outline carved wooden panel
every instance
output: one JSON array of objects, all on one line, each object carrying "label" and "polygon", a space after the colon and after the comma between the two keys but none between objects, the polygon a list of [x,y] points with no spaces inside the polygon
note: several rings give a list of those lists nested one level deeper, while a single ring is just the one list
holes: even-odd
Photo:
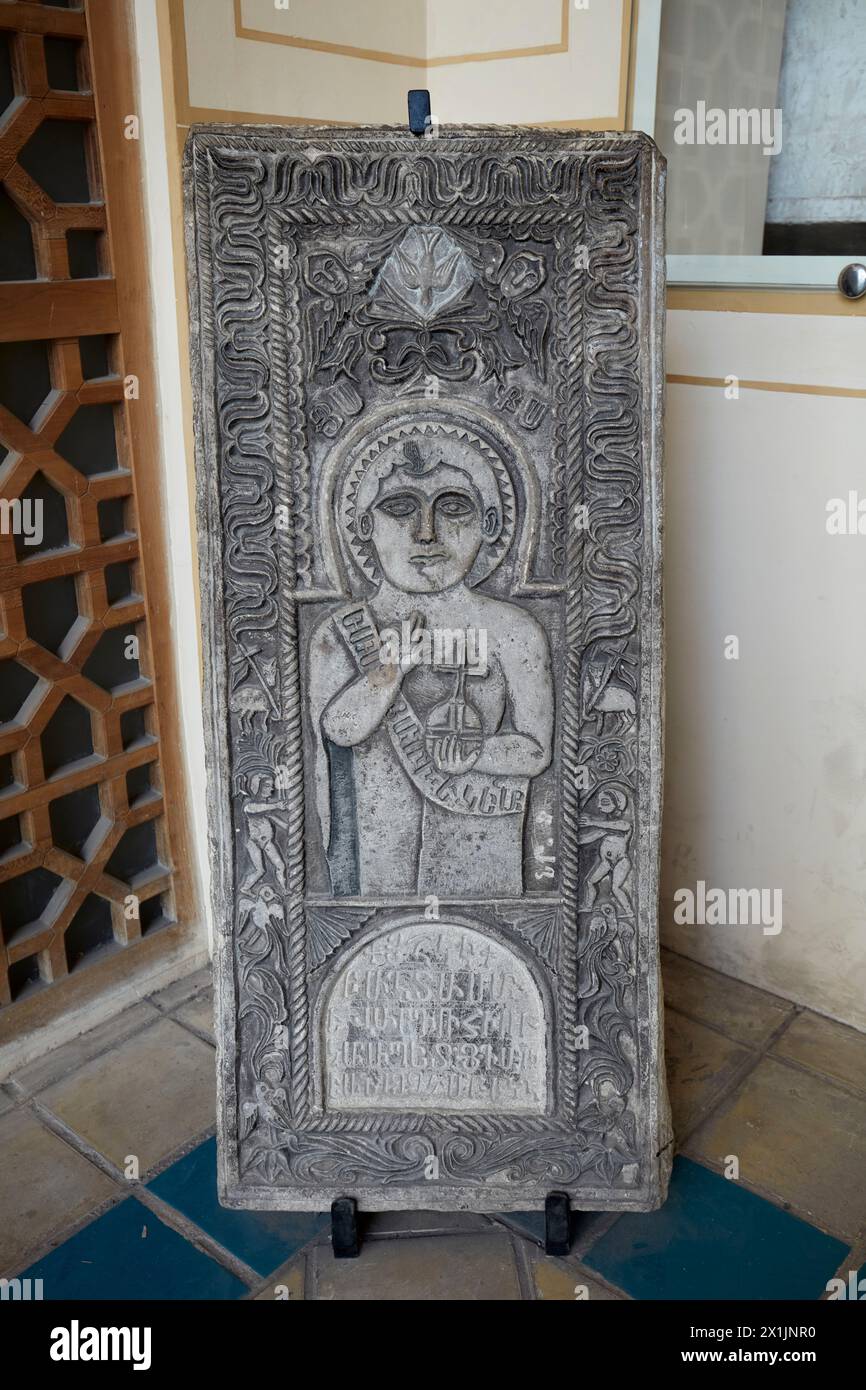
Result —
[{"label": "carved wooden panel", "polygon": [[656,919],[661,763],[660,500],[662,174],[657,151],[645,137],[448,129],[424,141],[394,130],[271,131],[221,127],[194,131],[186,154],[204,596],[206,600],[221,1093],[221,1193],[230,1206],[314,1208],[344,1192],[365,1206],[506,1209],[538,1204],[551,1189],[567,1190],[583,1208],[645,1208],[659,1203],[667,1182],[669,1130],[660,1046]]},{"label": "carved wooden panel", "polygon": [[[94,53],[85,9],[35,3],[0,5],[0,59],[4,109],[0,118],[0,661],[0,1005],[13,1004],[175,920],[176,908],[163,794],[162,756],[140,541],[133,435],[154,405],[148,361],[124,362],[119,299],[140,291],[119,276],[127,254],[116,239],[141,237],[136,223],[111,226],[105,162],[138,153],[123,138],[123,117],[134,109],[132,89],[120,87],[123,64],[109,50],[120,38],[122,7],[96,7],[100,67],[113,66],[111,77],[93,96]],[[156,555],[148,580],[159,589]],[[118,207],[126,206],[114,175]]]}]

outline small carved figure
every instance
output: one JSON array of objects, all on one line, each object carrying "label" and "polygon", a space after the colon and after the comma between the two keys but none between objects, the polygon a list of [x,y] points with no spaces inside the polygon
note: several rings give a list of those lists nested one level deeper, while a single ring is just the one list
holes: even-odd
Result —
[{"label": "small carved figure", "polygon": [[274,889],[266,884],[259,889],[256,898],[244,897],[239,901],[239,913],[238,930],[242,934],[251,922],[256,928],[265,929],[269,922],[278,922],[284,920],[284,909]]},{"label": "small carved figure", "polygon": [[453,297],[455,290],[465,287],[471,277],[468,264],[462,250],[439,228],[418,228],[411,230],[395,249],[383,272],[383,279],[405,299],[418,311],[421,317],[428,318]]},{"label": "small carved figure", "polygon": [[274,658],[258,661],[259,650],[242,652],[236,660],[235,680],[242,680],[253,674],[258,682],[242,685],[232,691],[229,702],[230,712],[237,714],[241,733],[249,738],[255,731],[257,719],[260,715],[260,726],[263,730],[269,713],[278,714],[279,708],[272,692],[277,676],[277,663]]},{"label": "small carved figure", "polygon": [[611,716],[616,730],[621,733],[631,728],[636,716],[636,681],[632,668],[633,664],[626,655],[627,638],[621,642],[598,647],[585,665],[582,690],[584,718],[595,718],[597,736],[604,737],[606,716]]},{"label": "small carved figure", "polygon": [[598,993],[602,983],[600,969],[602,960],[610,951],[616,940],[617,921],[615,910],[609,902],[600,903],[593,912],[586,929],[578,970],[578,994],[581,999],[589,998]]},{"label": "small carved figure", "polygon": [[274,797],[275,783],[274,777],[267,773],[256,773],[250,777],[250,791],[255,799],[244,802],[243,810],[249,821],[249,836],[246,847],[253,868],[241,885],[242,891],[249,892],[266,873],[265,857],[269,862],[281,887],[286,888],[286,869],[282,854],[275,841],[275,823],[286,828],[287,822],[281,801]]},{"label": "small carved figure", "polygon": [[597,795],[597,806],[601,816],[583,816],[579,836],[579,844],[588,844],[598,841],[598,857],[595,866],[587,877],[585,907],[590,908],[595,904],[599,884],[609,877],[611,895],[627,915],[633,914],[633,906],[623,886],[631,873],[629,844],[633,831],[632,819],[626,813],[629,807],[629,800],[625,793],[616,788],[603,788]]},{"label": "small carved figure", "polygon": [[518,299],[538,290],[543,283],[546,275],[543,257],[538,254],[524,251],[513,255],[505,266],[500,277],[500,290],[509,298]]}]

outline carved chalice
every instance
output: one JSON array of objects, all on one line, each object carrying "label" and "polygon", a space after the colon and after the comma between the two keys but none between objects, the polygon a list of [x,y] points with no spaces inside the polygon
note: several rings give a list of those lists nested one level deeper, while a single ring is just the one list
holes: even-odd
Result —
[{"label": "carved chalice", "polygon": [[455,672],[454,688],[449,698],[437,705],[429,712],[425,729],[425,745],[429,756],[438,770],[446,774],[458,774],[470,770],[478,759],[484,742],[481,720],[476,709],[467,701],[465,694],[466,670],[462,668]]}]

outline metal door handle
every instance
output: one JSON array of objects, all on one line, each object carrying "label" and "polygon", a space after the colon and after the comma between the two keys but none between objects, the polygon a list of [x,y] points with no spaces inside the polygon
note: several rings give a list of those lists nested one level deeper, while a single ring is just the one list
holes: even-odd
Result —
[{"label": "metal door handle", "polygon": [[848,265],[843,269],[838,278],[838,288],[843,295],[850,299],[859,299],[866,295],[866,265],[854,262]]}]

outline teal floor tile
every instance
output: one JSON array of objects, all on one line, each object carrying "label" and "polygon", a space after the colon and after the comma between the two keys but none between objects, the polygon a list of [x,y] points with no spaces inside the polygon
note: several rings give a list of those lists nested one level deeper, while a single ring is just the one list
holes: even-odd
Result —
[{"label": "teal floor tile", "polygon": [[[544,1246],[546,1233],[545,1213],[542,1209],[538,1211],[518,1211],[503,1213],[501,1219],[539,1245]],[[570,1237],[572,1245],[587,1238],[593,1226],[603,1218],[604,1214],[583,1212],[572,1210],[570,1218]]]},{"label": "teal floor tile", "polygon": [[23,1272],[23,1277],[42,1278],[45,1300],[234,1300],[248,1292],[243,1283],[161,1221],[137,1200],[130,1198],[117,1205]]},{"label": "teal floor tile", "polygon": [[828,1291],[831,1301],[866,1301],[866,1263],[857,1271],[844,1267],[837,1274],[831,1282],[832,1287]]},{"label": "teal floor tile", "polygon": [[268,1275],[287,1261],[329,1223],[329,1215],[313,1213],[232,1211],[221,1207],[218,1200],[216,1174],[216,1140],[211,1138],[170,1167],[148,1184],[149,1188],[170,1205],[182,1213],[226,1248],[263,1276]]},{"label": "teal floor tile", "polygon": [[738,1185],[681,1156],[675,1161],[668,1201],[659,1212],[622,1216],[584,1257],[584,1263],[635,1299],[762,1300],[818,1300],[849,1247]]},{"label": "teal floor tile", "polygon": [[514,1211],[502,1214],[502,1219],[510,1225],[529,1237],[536,1242],[543,1245],[545,1240],[545,1215],[543,1211]]}]

